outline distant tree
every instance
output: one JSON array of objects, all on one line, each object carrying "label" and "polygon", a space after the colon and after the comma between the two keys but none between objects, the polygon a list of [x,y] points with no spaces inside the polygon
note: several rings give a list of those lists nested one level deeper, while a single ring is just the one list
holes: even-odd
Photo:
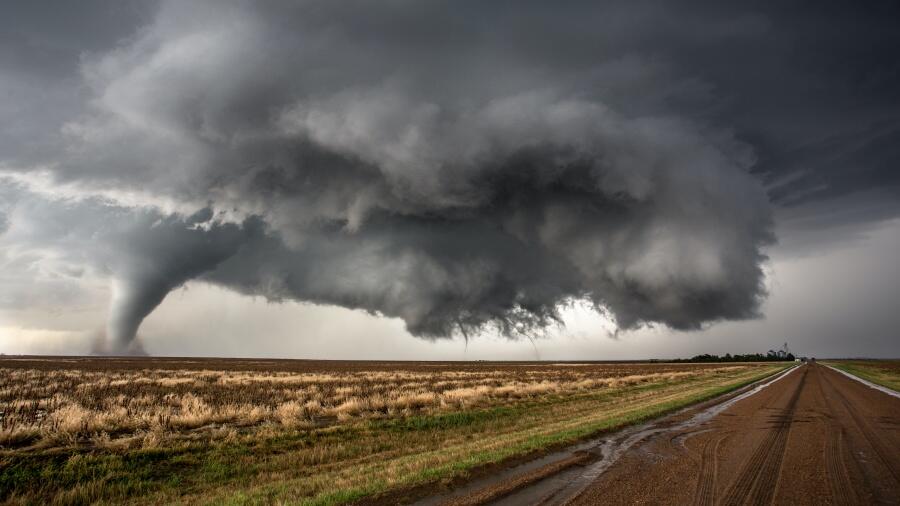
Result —
[{"label": "distant tree", "polygon": [[721,357],[717,355],[709,354],[702,354],[694,356],[689,359],[677,359],[673,362],[705,363],[726,362],[754,362],[777,361],[794,361],[795,357],[792,353],[778,353],[773,350],[769,350],[769,352],[765,355],[759,353],[751,354],[740,354],[732,355],[728,353]]}]

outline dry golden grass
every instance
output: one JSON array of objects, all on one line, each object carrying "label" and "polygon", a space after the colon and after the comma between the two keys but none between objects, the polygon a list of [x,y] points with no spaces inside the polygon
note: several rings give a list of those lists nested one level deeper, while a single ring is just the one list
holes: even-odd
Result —
[{"label": "dry golden grass", "polygon": [[83,443],[159,445],[169,438],[200,429],[233,428],[252,429],[269,425],[298,428],[328,425],[363,418],[384,418],[498,405],[541,396],[568,394],[712,374],[748,366],[734,365],[707,367],[679,365],[657,366],[652,371],[645,366],[589,365],[582,367],[559,367],[551,365],[493,366],[458,371],[446,367],[416,368],[395,371],[371,370],[308,372],[176,369],[64,370],[0,367],[0,447],[13,448],[28,444],[44,447]]}]

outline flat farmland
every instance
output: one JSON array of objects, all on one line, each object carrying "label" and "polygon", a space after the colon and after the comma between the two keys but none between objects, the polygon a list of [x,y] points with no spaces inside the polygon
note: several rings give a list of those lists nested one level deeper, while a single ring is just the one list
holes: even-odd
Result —
[{"label": "flat farmland", "polygon": [[874,383],[892,389],[896,391],[900,391],[900,361],[896,360],[838,360],[834,361],[825,361],[826,364]]},{"label": "flat farmland", "polygon": [[141,358],[3,357],[0,361],[0,500],[12,503],[87,504],[94,503],[337,504],[363,501],[401,502],[488,469],[582,440],[596,434],[639,422],[730,391],[784,369],[788,364],[548,363],[436,362],[371,362]]}]

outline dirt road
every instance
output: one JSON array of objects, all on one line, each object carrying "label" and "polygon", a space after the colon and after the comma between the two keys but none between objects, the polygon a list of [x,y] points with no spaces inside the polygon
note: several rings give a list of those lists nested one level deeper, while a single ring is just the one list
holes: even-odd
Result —
[{"label": "dirt road", "polygon": [[630,448],[610,467],[569,503],[574,505],[611,504],[817,504],[900,504],[900,400],[871,388],[821,365],[802,366],[763,390],[736,403],[707,422],[689,428],[656,434]]},{"label": "dirt road", "polygon": [[500,506],[537,505],[614,505],[618,504],[757,505],[900,504],[900,398],[875,389],[824,366],[815,364],[800,366],[725,397],[702,404],[667,417],[609,435],[478,480],[447,494],[432,496],[417,503],[421,506],[443,505],[466,506],[489,504]]}]

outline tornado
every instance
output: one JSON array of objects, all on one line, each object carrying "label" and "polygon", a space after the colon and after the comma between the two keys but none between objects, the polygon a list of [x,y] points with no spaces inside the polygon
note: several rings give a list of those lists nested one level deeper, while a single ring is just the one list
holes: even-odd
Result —
[{"label": "tornado", "polygon": [[137,350],[135,342],[141,323],[165,298],[170,291],[214,268],[237,251],[247,239],[246,234],[253,228],[242,224],[216,222],[209,207],[187,216],[177,215],[161,216],[157,213],[144,213],[130,223],[120,224],[120,228],[105,238],[108,246],[106,257],[113,275],[105,344],[102,351],[111,354],[131,354]]},{"label": "tornado", "polygon": [[167,279],[117,279],[112,281],[112,294],[110,302],[109,315],[106,331],[106,345],[103,352],[116,355],[126,355],[134,352],[133,346],[141,323],[163,300],[172,288]]}]

